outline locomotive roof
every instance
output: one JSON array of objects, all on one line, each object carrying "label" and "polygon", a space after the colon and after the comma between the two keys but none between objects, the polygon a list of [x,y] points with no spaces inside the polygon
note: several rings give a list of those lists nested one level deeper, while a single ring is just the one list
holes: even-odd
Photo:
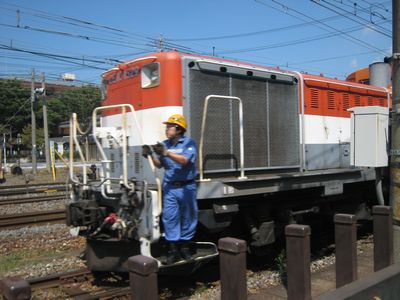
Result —
[{"label": "locomotive roof", "polygon": [[124,62],[109,70],[103,73],[101,77],[106,78],[114,73],[125,69],[134,64],[142,64],[157,60],[161,61],[171,59],[192,58],[204,61],[211,61],[216,63],[227,64],[240,67],[247,67],[253,69],[260,69],[280,73],[297,77],[302,76],[305,82],[316,83],[334,84],[338,86],[350,86],[356,88],[372,90],[387,93],[388,91],[386,88],[367,85],[339,79],[326,77],[322,75],[316,75],[288,70],[282,70],[278,68],[271,67],[253,64],[235,60],[231,60],[223,58],[184,53],[173,51],[171,52],[162,52],[152,53]]}]

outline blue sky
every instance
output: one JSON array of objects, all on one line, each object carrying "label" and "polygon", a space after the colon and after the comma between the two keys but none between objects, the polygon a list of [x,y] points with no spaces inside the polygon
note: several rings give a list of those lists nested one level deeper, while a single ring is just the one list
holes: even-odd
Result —
[{"label": "blue sky", "polygon": [[80,82],[98,84],[102,72],[120,61],[128,60],[146,53],[157,51],[162,47],[166,50],[170,49],[229,58],[264,65],[301,71],[344,79],[348,74],[373,62],[380,61],[391,53],[392,12],[391,1],[373,0],[204,0],[148,0],[144,1],[122,0],[117,1],[89,0],[77,1],[35,0],[0,0],[0,77],[15,76],[28,78],[32,67],[39,74],[44,71],[48,79],[56,80],[64,73],[74,73]]}]

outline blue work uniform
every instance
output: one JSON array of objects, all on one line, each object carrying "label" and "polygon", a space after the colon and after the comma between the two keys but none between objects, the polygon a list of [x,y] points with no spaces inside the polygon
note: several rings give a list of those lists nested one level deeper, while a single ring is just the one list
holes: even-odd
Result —
[{"label": "blue work uniform", "polygon": [[197,186],[195,180],[197,173],[196,167],[197,151],[196,143],[190,138],[182,136],[174,146],[169,139],[162,142],[169,151],[181,155],[188,159],[187,165],[182,165],[174,161],[170,158],[166,156],[159,156],[160,161],[165,170],[163,181],[163,212],[162,219],[165,231],[165,240],[170,241],[188,240],[192,239],[195,233],[198,219],[198,212],[196,196],[196,190]]}]

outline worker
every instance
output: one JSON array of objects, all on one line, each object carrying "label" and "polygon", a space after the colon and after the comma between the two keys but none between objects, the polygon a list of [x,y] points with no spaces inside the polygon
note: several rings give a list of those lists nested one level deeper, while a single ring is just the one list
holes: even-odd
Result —
[{"label": "worker", "polygon": [[[166,263],[171,264],[181,260],[192,260],[189,244],[195,233],[198,219],[198,212],[196,196],[196,190],[197,186],[195,180],[197,173],[196,165],[197,153],[197,147],[194,141],[184,135],[187,128],[187,124],[183,115],[177,114],[173,114],[164,123],[166,127],[165,131],[167,139],[161,143],[152,146],[153,150],[147,145],[143,145],[143,154],[145,157],[150,156],[154,164],[158,168],[164,168],[163,187],[163,209],[162,220],[165,232],[165,239],[168,247]],[[152,155],[153,151],[157,154]]]}]

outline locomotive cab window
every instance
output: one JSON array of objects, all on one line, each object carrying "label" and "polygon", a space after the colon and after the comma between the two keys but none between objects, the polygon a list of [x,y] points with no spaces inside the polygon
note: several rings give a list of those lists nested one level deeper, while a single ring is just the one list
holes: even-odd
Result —
[{"label": "locomotive cab window", "polygon": [[107,97],[107,93],[108,81],[105,79],[103,79],[101,83],[101,100],[104,101],[105,101]]},{"label": "locomotive cab window", "polygon": [[141,72],[141,87],[144,88],[150,88],[158,86],[160,83],[160,67],[158,62],[154,62],[154,63],[147,64],[142,67]]}]

